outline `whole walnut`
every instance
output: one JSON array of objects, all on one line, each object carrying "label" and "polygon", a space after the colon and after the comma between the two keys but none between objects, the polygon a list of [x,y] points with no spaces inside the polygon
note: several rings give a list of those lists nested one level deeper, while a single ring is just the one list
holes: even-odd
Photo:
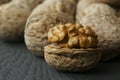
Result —
[{"label": "whole walnut", "polygon": [[49,44],[47,37],[48,30],[52,27],[56,26],[54,25],[69,23],[73,23],[75,20],[75,11],[77,0],[46,0],[43,4],[36,7],[28,19],[26,24],[25,31],[25,42],[29,50],[36,54],[38,56],[43,56],[44,50],[44,46],[47,46],[45,45]]},{"label": "whole walnut", "polygon": [[98,35],[99,45],[102,49],[103,57],[102,59],[105,60],[109,60],[119,55],[120,55],[120,49],[119,51],[120,47],[120,34],[119,36],[120,30],[120,22],[117,17],[113,15],[103,14],[98,14],[100,15],[95,15],[87,16],[83,17],[81,21],[80,20],[80,24],[82,24],[84,26],[92,26],[92,28],[96,33]]},{"label": "whole walnut", "polygon": [[12,42],[17,41],[23,41],[24,39],[23,40],[24,36],[24,30],[27,19],[29,16],[31,12],[34,8],[35,7],[39,4],[43,2],[45,0],[11,0],[11,2],[4,4],[0,6],[0,38],[6,41],[14,41]]},{"label": "whole walnut", "polygon": [[66,71],[70,71],[74,72],[79,71],[85,71],[92,68],[93,67],[100,61],[101,57],[102,54],[98,52],[101,50],[98,47],[98,41],[97,36],[94,30],[90,27],[83,27],[82,25],[78,24],[73,24],[69,23],[67,24],[60,24],[50,29],[48,33],[48,40],[52,43],[46,46],[45,46],[44,50],[45,54],[44,54],[46,62],[50,65],[59,70]]},{"label": "whole walnut", "polygon": [[95,3],[88,6],[90,7],[85,6],[87,7],[82,9],[81,5],[82,7],[81,2],[82,1],[79,1],[77,7],[76,20],[76,21],[78,24],[80,20],[85,16],[96,15],[103,14],[116,15],[116,12],[113,8],[106,4],[102,3]]}]

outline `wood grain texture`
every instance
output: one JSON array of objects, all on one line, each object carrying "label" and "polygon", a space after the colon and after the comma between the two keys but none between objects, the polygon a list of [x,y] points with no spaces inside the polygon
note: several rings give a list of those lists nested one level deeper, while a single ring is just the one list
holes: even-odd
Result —
[{"label": "wood grain texture", "polygon": [[42,57],[37,57],[33,54],[27,50],[26,46],[22,43],[7,43],[0,40],[0,80],[114,80],[120,80],[120,57],[114,60],[107,62],[98,64],[95,68],[87,72],[81,73],[74,73],[62,72],[58,71],[51,67],[47,65],[47,64]]}]

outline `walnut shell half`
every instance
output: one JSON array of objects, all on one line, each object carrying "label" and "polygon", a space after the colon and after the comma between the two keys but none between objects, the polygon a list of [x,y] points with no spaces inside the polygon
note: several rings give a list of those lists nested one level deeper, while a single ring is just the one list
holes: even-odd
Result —
[{"label": "walnut shell half", "polygon": [[85,71],[93,67],[100,61],[101,57],[101,53],[99,53],[99,50],[101,50],[97,48],[91,49],[93,48],[85,49],[77,49],[63,48],[59,46],[52,44],[50,45],[49,45],[44,48],[45,54],[44,54],[46,62],[50,65],[54,67],[59,70],[66,71],[74,72],[79,71]]}]

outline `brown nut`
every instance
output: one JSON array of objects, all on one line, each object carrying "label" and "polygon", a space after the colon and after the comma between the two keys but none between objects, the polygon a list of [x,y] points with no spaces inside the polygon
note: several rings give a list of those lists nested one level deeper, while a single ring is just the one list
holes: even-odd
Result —
[{"label": "brown nut", "polygon": [[[48,33],[48,38],[50,37],[49,41],[54,44],[47,45],[44,49],[45,54],[45,59],[48,64],[54,67],[59,70],[68,71],[73,71],[71,72],[78,71],[85,71],[91,68],[96,65],[99,61],[101,57],[102,54],[100,53],[99,52],[100,49],[97,47],[98,41],[96,33],[89,27],[81,27],[83,26],[79,24],[75,24],[67,23],[69,24],[58,25],[50,29]],[[59,36],[62,34],[59,34],[64,32],[65,33],[64,38],[62,35],[61,39]],[[57,36],[58,39],[55,39],[55,42],[52,40]],[[56,32],[56,34],[51,36],[51,32],[53,35],[53,32]],[[58,34],[57,31],[60,31]],[[51,30],[55,29],[54,30],[54,31]]]},{"label": "brown nut", "polygon": [[81,37],[80,36],[79,41],[81,47],[86,48],[90,47],[90,44],[88,39],[86,38],[88,37]]},{"label": "brown nut", "polygon": [[75,37],[71,37],[68,42],[68,43],[69,48],[73,48],[71,47],[78,48],[79,46],[79,37],[77,36]]},{"label": "brown nut", "polygon": [[63,42],[65,43],[63,44],[67,44],[69,48],[77,48],[75,47],[79,48],[77,47],[82,48],[89,48],[96,47],[98,42],[97,37],[97,36],[93,30],[89,27],[85,27],[85,28],[80,25],[76,24],[77,25],[73,24],[67,23],[69,24],[61,25],[61,24],[50,29],[48,33],[48,40],[52,43],[62,43],[62,41],[67,41],[65,42],[67,43]]},{"label": "brown nut", "polygon": [[50,29],[50,31],[48,33],[49,37],[48,35],[48,40],[52,42],[52,43],[59,42],[63,40],[66,34],[66,32],[63,25],[59,25],[58,27],[55,26],[54,28]]},{"label": "brown nut", "polygon": [[103,55],[102,60],[106,61],[111,59],[119,55],[120,55],[120,49],[119,51],[120,47],[120,34],[119,36],[120,32],[120,22],[117,17],[113,15],[103,14],[98,14],[100,15],[95,15],[87,16],[83,17],[83,18],[80,23],[84,26],[92,26],[92,28],[96,33],[98,36],[99,46],[102,48],[102,52],[100,52],[104,54]]}]

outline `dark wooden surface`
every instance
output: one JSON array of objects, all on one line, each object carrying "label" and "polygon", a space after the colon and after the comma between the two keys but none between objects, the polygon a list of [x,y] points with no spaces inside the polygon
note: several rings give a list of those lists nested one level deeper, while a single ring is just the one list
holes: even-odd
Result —
[{"label": "dark wooden surface", "polygon": [[78,73],[74,73],[62,72],[58,71],[51,67],[47,65],[43,58],[39,57],[37,57],[29,51],[27,49],[24,43],[7,43],[0,40],[0,80],[120,80],[120,57],[118,57],[118,58],[108,62],[102,62],[98,64],[95,68],[87,72]]}]

